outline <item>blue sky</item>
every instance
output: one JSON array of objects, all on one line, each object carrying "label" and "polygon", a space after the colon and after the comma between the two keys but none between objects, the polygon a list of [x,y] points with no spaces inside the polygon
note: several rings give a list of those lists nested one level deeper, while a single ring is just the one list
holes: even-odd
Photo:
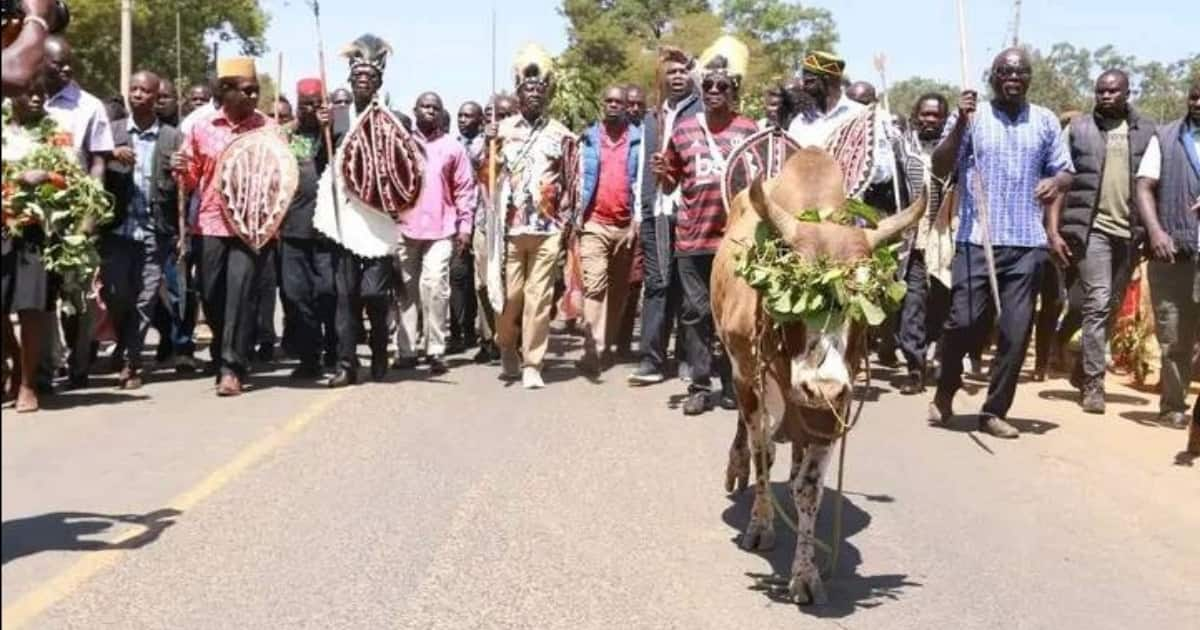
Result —
[{"label": "blue sky", "polygon": [[[491,88],[490,17],[493,0],[447,0],[431,3],[379,0],[327,0],[322,3],[322,21],[330,82],[337,86],[346,76],[346,65],[337,50],[363,32],[373,32],[390,42],[397,51],[386,70],[385,88],[397,108],[408,110],[419,93],[434,89],[452,109],[465,100],[484,98]],[[910,0],[906,3],[878,0],[824,0],[805,4],[826,7],[833,12],[841,37],[837,51],[848,60],[848,73],[871,81],[876,77],[870,61],[877,52],[887,53],[890,82],[918,74],[958,84],[959,76],[957,24],[953,0]],[[1024,0],[1021,41],[1043,48],[1061,40],[1092,49],[1111,42],[1121,51],[1144,60],[1173,61],[1200,50],[1192,19],[1186,13],[1187,0]],[[509,86],[508,66],[514,52],[526,42],[536,41],[557,55],[566,45],[566,22],[557,14],[558,0],[502,0],[498,5],[496,80],[501,89]],[[290,94],[298,77],[317,75],[317,57],[312,16],[304,0],[261,0],[272,19],[266,37],[270,50],[260,62],[260,70],[274,74],[277,52],[284,54],[284,80]],[[979,72],[1003,46],[1010,24],[1012,2],[1005,0],[966,0],[971,65]]]}]

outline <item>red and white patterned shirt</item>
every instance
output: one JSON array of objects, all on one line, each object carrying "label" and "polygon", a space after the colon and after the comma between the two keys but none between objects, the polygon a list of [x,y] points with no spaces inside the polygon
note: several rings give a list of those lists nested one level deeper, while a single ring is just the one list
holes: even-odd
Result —
[{"label": "red and white patterned shirt", "polygon": [[197,121],[185,137],[181,151],[190,158],[189,168],[184,178],[187,191],[199,190],[200,203],[195,230],[200,236],[227,237],[234,236],[224,217],[226,203],[217,186],[212,185],[216,172],[217,160],[226,147],[239,135],[265,127],[274,126],[274,121],[257,111],[239,124],[233,124],[222,109],[207,117]]}]

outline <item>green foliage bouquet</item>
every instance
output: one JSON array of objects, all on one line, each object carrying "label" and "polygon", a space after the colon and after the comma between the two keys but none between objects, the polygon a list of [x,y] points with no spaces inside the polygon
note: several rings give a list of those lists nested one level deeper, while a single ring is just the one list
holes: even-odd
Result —
[{"label": "green foliage bouquet", "polygon": [[[738,259],[735,273],[761,294],[764,308],[777,323],[784,324],[801,321],[811,329],[834,329],[847,319],[863,321],[872,326],[881,325],[889,313],[899,309],[907,288],[897,278],[899,244],[877,249],[870,258],[853,261],[834,261],[823,257],[812,260],[804,259],[787,245],[776,231],[766,223],[759,223],[753,242]],[[851,223],[855,218],[874,223],[874,211],[860,202],[852,202],[828,219],[841,223]],[[821,221],[816,209],[800,213],[799,219],[812,222]]]}]

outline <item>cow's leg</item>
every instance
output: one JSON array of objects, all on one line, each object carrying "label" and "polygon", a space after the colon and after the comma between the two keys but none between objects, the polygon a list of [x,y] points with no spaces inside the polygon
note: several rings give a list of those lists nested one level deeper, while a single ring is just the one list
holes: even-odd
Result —
[{"label": "cow's leg", "polygon": [[805,450],[799,473],[793,481],[792,489],[797,512],[797,542],[789,592],[797,604],[823,604],[828,601],[821,578],[815,562],[815,525],[824,487],[823,480],[830,458],[832,445],[809,444]]},{"label": "cow's leg", "polygon": [[754,496],[749,524],[740,544],[743,549],[761,551],[773,548],[775,540],[774,522],[775,518],[770,485],[770,471],[774,456],[774,444],[762,430],[767,418],[761,407],[755,409],[749,417],[754,418],[747,425],[751,447],[751,457],[755,473]]},{"label": "cow's leg", "polygon": [[748,430],[744,412],[739,412],[738,416],[736,432],[730,449],[726,473],[725,486],[726,492],[740,491],[746,488],[749,482],[751,456],[748,439]]}]

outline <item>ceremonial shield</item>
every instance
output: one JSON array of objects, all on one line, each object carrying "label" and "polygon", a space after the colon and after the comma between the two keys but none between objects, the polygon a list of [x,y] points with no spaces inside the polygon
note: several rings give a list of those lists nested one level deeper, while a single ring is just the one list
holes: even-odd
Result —
[{"label": "ceremonial shield", "polygon": [[342,143],[341,183],[346,193],[366,206],[395,219],[400,219],[416,202],[420,193],[425,160],[422,150],[394,114],[374,101],[362,115]]},{"label": "ceremonial shield", "polygon": [[874,167],[877,126],[876,119],[877,107],[870,107],[839,126],[829,138],[824,149],[833,155],[845,177],[846,197],[860,199],[870,184],[870,180]]},{"label": "ceremonial shield", "polygon": [[730,207],[734,198],[744,190],[748,188],[759,174],[763,174],[765,180],[778,175],[785,161],[801,149],[800,145],[789,137],[783,130],[776,128],[768,128],[757,132],[749,137],[731,152],[727,160],[722,183],[722,192],[726,208]]},{"label": "ceremonial shield", "polygon": [[240,239],[257,252],[272,240],[280,228],[298,185],[298,167],[295,157],[277,129],[267,128],[240,135],[231,142],[218,158],[216,169],[219,190],[225,201],[224,216],[228,226]]}]

